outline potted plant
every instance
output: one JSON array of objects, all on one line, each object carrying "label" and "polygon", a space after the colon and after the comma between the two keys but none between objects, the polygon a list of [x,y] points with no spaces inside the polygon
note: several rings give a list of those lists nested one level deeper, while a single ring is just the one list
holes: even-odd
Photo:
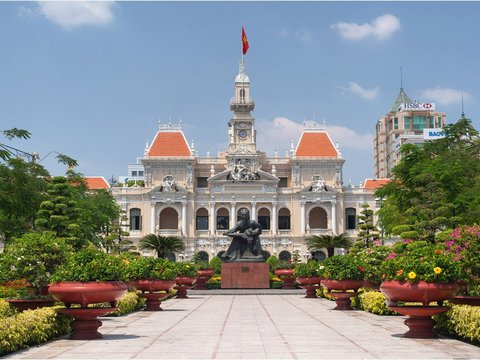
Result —
[{"label": "potted plant", "polygon": [[[437,337],[433,331],[434,321],[430,316],[447,311],[448,307],[442,306],[444,301],[452,298],[458,290],[458,282],[462,277],[461,263],[455,259],[455,254],[445,249],[445,244],[439,244],[433,245],[424,241],[404,241],[404,243],[396,245],[381,266],[383,281],[380,287],[381,292],[387,297],[389,308],[401,314],[411,316],[405,323],[411,329],[403,335],[406,337],[427,338]],[[396,302],[414,302],[423,304],[420,306],[399,306]],[[438,306],[432,306],[431,302],[437,302]]]},{"label": "potted plant", "polygon": [[320,286],[321,278],[321,265],[316,260],[311,260],[305,263],[299,263],[295,265],[294,274],[296,277],[296,281],[301,285],[299,286],[306,290],[306,298],[316,298],[316,289]]},{"label": "potted plant", "polygon": [[279,277],[275,276],[272,276],[270,279],[270,288],[275,289],[282,289],[284,284],[283,280]]},{"label": "potted plant", "polygon": [[213,275],[208,281],[207,279],[206,285],[207,289],[220,289],[221,287],[221,276],[219,275]]},{"label": "potted plant", "polygon": [[191,288],[195,284],[196,280],[197,270],[198,272],[198,266],[192,263],[188,262],[178,262],[176,264],[178,272],[177,271],[177,276],[175,279],[176,282],[177,298],[188,298],[187,294],[187,290]]},{"label": "potted plant", "polygon": [[[19,238],[15,239],[7,245],[4,252],[0,256],[0,282],[7,282],[12,285],[14,281],[16,286],[10,287],[16,291],[10,292],[10,296],[7,301],[21,311],[46,306],[50,306],[54,304],[54,299],[48,295],[47,287],[55,268],[65,262],[68,252],[72,250],[63,239],[55,237],[54,233],[48,232],[36,232],[26,234]],[[23,287],[18,285],[23,284]]]},{"label": "potted plant", "polygon": [[275,269],[274,272],[275,275],[280,278],[283,283],[283,288],[287,289],[291,289],[295,288],[295,277],[294,272],[296,264],[292,262],[284,260],[279,260],[274,266]]},{"label": "potted plant", "polygon": [[383,274],[381,270],[381,265],[392,251],[390,247],[375,244],[368,248],[355,249],[351,248],[349,254],[355,255],[363,264],[364,268],[363,275],[364,282],[363,287],[371,289],[378,290],[381,283]]},{"label": "potted plant", "polygon": [[198,261],[196,262],[197,270],[195,288],[197,290],[205,290],[206,288],[206,282],[214,273],[213,269],[207,261]]},{"label": "potted plant", "polygon": [[138,256],[130,259],[126,259],[126,277],[128,281],[132,282],[133,287],[141,291],[140,296],[146,299],[146,311],[157,311],[162,310],[161,306],[161,300],[167,296],[169,292],[175,285],[175,279],[178,273],[178,269],[174,262],[162,258],[158,258]]},{"label": "potted plant", "polygon": [[351,310],[350,299],[356,295],[357,290],[364,285],[365,262],[361,258],[351,254],[345,255],[337,255],[330,257],[323,261],[323,278],[320,284],[327,290],[327,294],[335,298],[336,304],[335,310]]},{"label": "potted plant", "polygon": [[[88,247],[80,250],[70,255],[64,264],[59,267],[52,276],[48,291],[56,300],[64,302],[67,308],[58,310],[64,314],[72,316],[76,319],[72,324],[73,331],[69,339],[87,340],[101,338],[102,334],[97,331],[101,324],[97,317],[116,311],[116,301],[127,292],[127,287],[123,282],[125,271],[125,264],[118,256],[110,255],[94,247]],[[89,307],[89,304],[110,303],[110,307]],[[71,304],[79,304],[81,308],[72,308]]]}]

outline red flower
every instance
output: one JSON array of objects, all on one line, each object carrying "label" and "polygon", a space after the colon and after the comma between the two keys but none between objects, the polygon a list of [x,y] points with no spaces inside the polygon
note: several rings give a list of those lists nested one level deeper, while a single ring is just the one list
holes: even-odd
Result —
[{"label": "red flower", "polygon": [[364,272],[365,269],[364,266],[360,266],[360,268],[359,268],[361,272]]}]

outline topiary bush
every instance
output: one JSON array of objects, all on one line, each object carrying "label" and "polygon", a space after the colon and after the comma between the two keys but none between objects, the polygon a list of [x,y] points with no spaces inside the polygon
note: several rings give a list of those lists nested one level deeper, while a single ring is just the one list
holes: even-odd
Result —
[{"label": "topiary bush", "polygon": [[117,305],[118,310],[117,310],[112,314],[118,316],[126,314],[142,309],[145,305],[146,299],[138,296],[136,292],[128,292],[118,300]]},{"label": "topiary bush", "polygon": [[68,334],[70,330],[71,317],[57,314],[54,308],[47,307],[34,310],[27,310],[16,315],[3,318],[0,322],[0,355],[4,355],[34,345],[40,344],[58,336]]},{"label": "topiary bush", "polygon": [[217,256],[216,256],[214,257],[213,257],[209,264],[210,266],[213,270],[215,274],[221,274],[221,267],[222,263],[221,259]]}]

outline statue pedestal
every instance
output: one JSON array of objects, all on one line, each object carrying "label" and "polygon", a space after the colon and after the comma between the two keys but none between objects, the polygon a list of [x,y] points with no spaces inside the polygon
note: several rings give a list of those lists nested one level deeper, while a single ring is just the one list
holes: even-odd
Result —
[{"label": "statue pedestal", "polygon": [[228,263],[223,263],[221,267],[221,289],[266,289],[270,287],[269,278],[269,268],[267,263],[263,262],[232,262]]}]

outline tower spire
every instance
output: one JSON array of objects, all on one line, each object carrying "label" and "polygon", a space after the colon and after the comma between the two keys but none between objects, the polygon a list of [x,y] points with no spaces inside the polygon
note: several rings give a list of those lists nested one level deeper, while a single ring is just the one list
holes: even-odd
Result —
[{"label": "tower spire", "polygon": [[464,107],[464,99],[463,92],[462,90],[461,95],[462,110],[461,117],[462,119],[465,118]]},{"label": "tower spire", "polygon": [[403,75],[402,66],[400,66],[400,88],[403,89]]}]

